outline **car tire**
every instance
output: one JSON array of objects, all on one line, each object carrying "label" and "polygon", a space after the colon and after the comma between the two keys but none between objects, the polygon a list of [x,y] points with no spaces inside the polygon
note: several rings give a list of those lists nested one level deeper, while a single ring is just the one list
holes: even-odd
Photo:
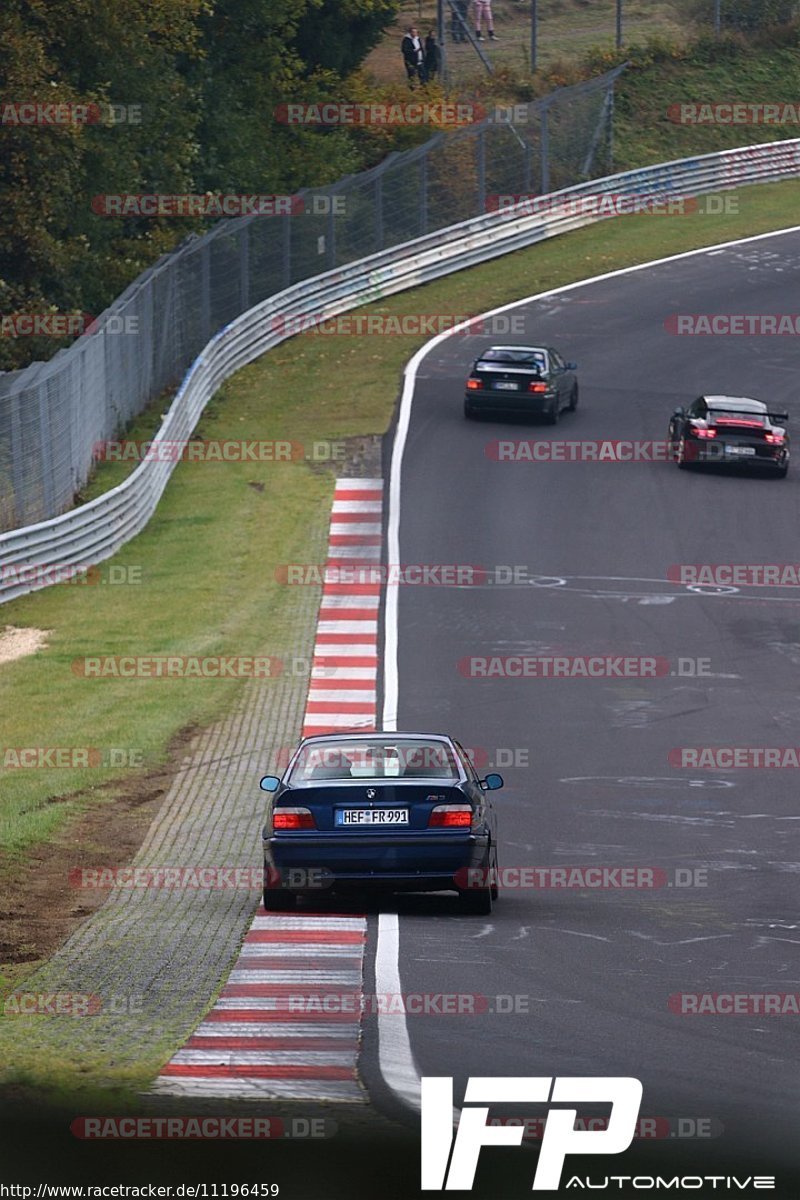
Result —
[{"label": "car tire", "polygon": [[275,912],[290,911],[296,907],[297,895],[293,892],[286,889],[278,888],[279,889],[264,888],[263,895],[263,899],[264,907],[267,912]]},{"label": "car tire", "polygon": [[780,479],[786,478],[789,468],[789,464],[787,463],[780,467],[776,471],[776,477]]},{"label": "car tire", "polygon": [[463,914],[488,916],[492,913],[493,895],[493,887],[491,882],[490,864],[491,860],[488,854],[482,868],[485,880],[485,886],[467,888],[459,892],[460,910]]},{"label": "car tire", "polygon": [[568,411],[573,412],[577,409],[579,398],[579,388],[576,381],[572,391],[570,403],[568,407]]},{"label": "car tire", "polygon": [[474,406],[465,400],[464,405],[464,417],[467,419],[477,419],[478,415],[477,411]]},{"label": "car tire", "polygon": [[545,415],[545,422],[547,425],[554,426],[558,424],[560,417],[560,406],[558,398],[556,396],[552,407]]},{"label": "car tire", "polygon": [[499,870],[497,858],[497,852],[495,851],[493,859],[493,865],[491,879],[491,898],[494,903],[499,899]]}]

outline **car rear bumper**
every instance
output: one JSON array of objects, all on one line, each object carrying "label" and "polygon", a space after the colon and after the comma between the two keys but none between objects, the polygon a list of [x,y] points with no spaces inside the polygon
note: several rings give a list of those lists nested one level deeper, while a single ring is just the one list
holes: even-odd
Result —
[{"label": "car rear bumper", "polygon": [[[789,463],[789,453],[787,449],[779,447],[767,447],[757,444],[716,442],[712,445],[687,439],[685,457],[687,462],[695,462],[707,465],[732,466],[747,468],[772,470],[781,469]],[[740,453],[744,449],[752,449],[754,453]]]},{"label": "car rear bumper", "polygon": [[489,833],[426,833],[388,836],[384,834],[365,834],[343,837],[339,834],[273,836],[263,840],[265,871],[275,886],[293,886],[293,880],[302,884],[306,872],[310,888],[317,886],[324,888],[348,884],[388,889],[437,890],[456,887],[455,877],[470,868],[478,868],[485,864],[489,840]]},{"label": "car rear bumper", "polygon": [[541,415],[549,411],[555,398],[555,393],[536,394],[527,392],[487,391],[465,391],[465,401],[474,411],[487,411],[525,413],[532,415]]}]

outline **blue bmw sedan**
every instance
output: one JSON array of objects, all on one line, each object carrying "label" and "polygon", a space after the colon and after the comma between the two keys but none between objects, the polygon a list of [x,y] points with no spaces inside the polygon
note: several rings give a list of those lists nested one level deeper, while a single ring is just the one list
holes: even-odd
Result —
[{"label": "blue bmw sedan", "polygon": [[487,915],[497,897],[497,831],[491,793],[504,785],[501,776],[491,773],[481,780],[460,744],[447,735],[386,732],[324,734],[302,740],[282,778],[266,775],[259,785],[270,797],[263,834],[264,864],[264,905],[269,911],[293,908],[298,895],[321,887],[353,891],[456,891],[464,912]]}]

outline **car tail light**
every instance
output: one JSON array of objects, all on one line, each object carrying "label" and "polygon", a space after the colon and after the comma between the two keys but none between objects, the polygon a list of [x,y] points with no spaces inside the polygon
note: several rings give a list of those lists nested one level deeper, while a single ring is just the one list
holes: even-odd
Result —
[{"label": "car tail light", "polygon": [[273,813],[273,830],[282,830],[311,829],[316,827],[312,812],[306,807],[284,807],[276,809]]},{"label": "car tail light", "polygon": [[482,381],[478,379],[470,378],[467,382],[466,386],[468,390],[476,390],[480,389],[482,385]]},{"label": "car tail light", "polygon": [[547,387],[546,383],[536,382],[530,382],[528,388],[529,392],[536,393],[544,393],[547,391]]},{"label": "car tail light", "polygon": [[696,428],[693,429],[693,433],[698,437],[704,439],[714,438],[717,434],[717,430],[712,428]]},{"label": "car tail light", "polygon": [[778,444],[784,441],[784,435],[783,430],[779,432],[769,433],[765,433],[765,442],[773,444]]},{"label": "car tail light", "polygon": [[446,805],[436,805],[429,816],[428,827],[449,828],[470,828],[473,818],[473,811],[470,805],[462,804]]}]

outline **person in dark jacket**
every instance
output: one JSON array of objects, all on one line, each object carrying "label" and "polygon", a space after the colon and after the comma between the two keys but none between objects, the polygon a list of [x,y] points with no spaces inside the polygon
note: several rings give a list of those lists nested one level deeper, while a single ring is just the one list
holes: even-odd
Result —
[{"label": "person in dark jacket", "polygon": [[401,49],[410,87],[414,87],[414,78],[419,78],[422,83],[426,83],[425,60],[425,52],[423,44],[416,27],[412,26],[408,30],[401,43]]},{"label": "person in dark jacket", "polygon": [[454,0],[454,6],[451,12],[451,30],[452,40],[456,43],[463,43],[467,41],[466,25],[468,17],[469,0]]},{"label": "person in dark jacket", "polygon": [[429,80],[433,79],[439,72],[441,64],[441,51],[436,39],[435,31],[430,30],[425,40],[424,51],[424,63],[426,78]]}]

